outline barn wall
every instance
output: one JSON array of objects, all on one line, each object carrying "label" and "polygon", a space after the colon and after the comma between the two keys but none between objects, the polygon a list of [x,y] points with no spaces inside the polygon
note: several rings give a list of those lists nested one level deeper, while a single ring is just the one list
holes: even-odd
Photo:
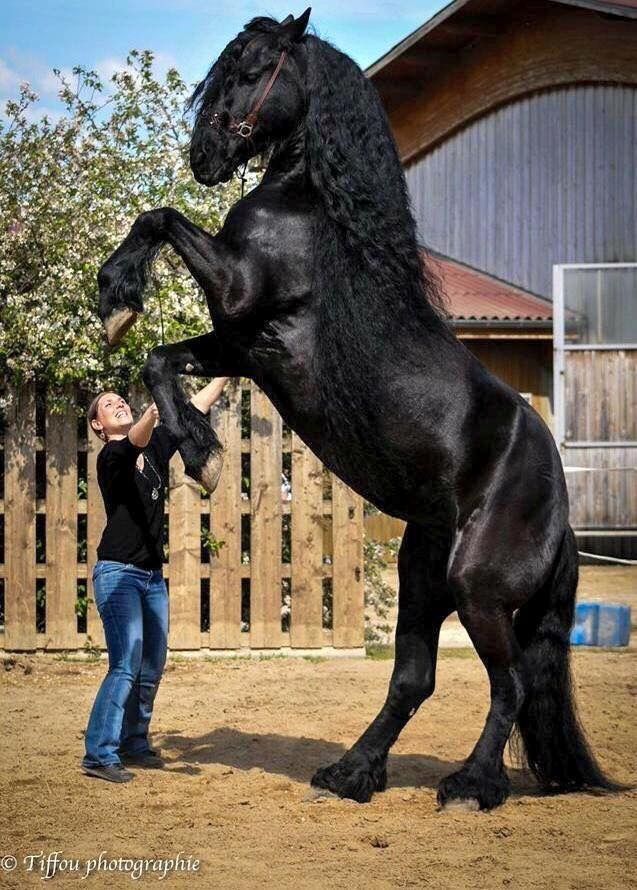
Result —
[{"label": "barn wall", "polygon": [[505,0],[471,0],[471,6],[500,7],[500,14],[480,22],[462,11],[371,75],[388,113],[403,163],[407,165],[463,127],[496,109],[526,96],[578,84],[615,84],[637,86],[637,22],[547,0],[526,0],[516,3]]},{"label": "barn wall", "polygon": [[467,126],[405,169],[421,239],[429,247],[546,297],[552,295],[552,267],[553,263],[637,261],[637,176],[635,158],[637,139],[637,88],[614,85],[580,85],[533,95],[505,106]]},{"label": "barn wall", "polygon": [[552,341],[546,340],[465,339],[464,345],[493,373],[519,392],[551,397],[552,357]]}]

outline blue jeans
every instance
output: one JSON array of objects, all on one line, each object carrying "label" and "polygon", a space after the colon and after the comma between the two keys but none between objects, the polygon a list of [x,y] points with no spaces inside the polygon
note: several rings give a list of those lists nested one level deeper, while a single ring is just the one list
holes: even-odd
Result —
[{"label": "blue jeans", "polygon": [[148,731],[154,700],[166,660],[169,617],[168,594],[161,570],[147,570],[112,560],[98,560],[93,571],[95,603],[103,623],[110,666],[97,694],[90,716],[85,738],[86,752],[82,762],[86,766],[120,764],[120,753],[141,753],[149,750]]}]

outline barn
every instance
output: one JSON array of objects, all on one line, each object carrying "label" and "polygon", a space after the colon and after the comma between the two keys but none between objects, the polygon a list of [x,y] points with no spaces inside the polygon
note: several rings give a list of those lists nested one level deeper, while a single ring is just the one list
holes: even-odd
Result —
[{"label": "barn", "polygon": [[624,0],[610,3],[599,0],[455,0],[366,69],[384,103],[404,167],[420,238],[429,251],[444,288],[456,332],[484,364],[526,396],[542,414],[557,438],[567,472],[572,518],[583,550],[631,557],[637,556],[637,414],[635,410],[637,337],[637,4]]}]

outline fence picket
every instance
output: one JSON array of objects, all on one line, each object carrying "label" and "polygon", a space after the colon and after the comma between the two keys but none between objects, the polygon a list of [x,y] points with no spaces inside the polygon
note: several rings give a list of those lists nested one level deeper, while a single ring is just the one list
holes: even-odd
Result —
[{"label": "fence picket", "polygon": [[180,455],[176,453],[171,460],[170,469],[171,476],[169,516],[170,604],[169,646],[173,649],[198,649],[201,645],[200,614],[200,553],[201,497],[199,484],[185,474],[184,465]]},{"label": "fence picket", "polygon": [[77,422],[73,402],[73,392],[68,386],[64,395],[68,401],[62,413],[47,412],[46,425],[46,623],[45,648],[62,649],[72,649],[78,647],[77,620],[75,606],[77,595]]},{"label": "fence picket", "polygon": [[222,545],[217,556],[211,553],[211,621],[209,637],[210,647],[214,649],[240,648],[241,641],[241,385],[227,387],[227,402],[223,399],[213,407],[213,419],[215,428],[224,448],[224,464],[217,490],[211,495],[211,532]]},{"label": "fence picket", "polygon": [[364,640],[363,538],[363,501],[340,480],[334,478],[332,489],[333,564],[333,646],[341,648],[351,648],[363,646]]},{"label": "fence picket", "polygon": [[5,435],[5,623],[4,644],[7,649],[28,650],[36,648],[36,628],[35,497],[36,433],[35,424],[35,386],[30,382],[13,389],[12,406],[7,413],[7,427]]},{"label": "fence picket", "polygon": [[250,645],[254,648],[278,648],[281,644],[281,449],[282,444],[281,419],[265,395],[253,384],[251,392],[252,405],[251,420],[251,511],[252,523],[251,542]]},{"label": "fence picket", "polygon": [[306,648],[319,647],[323,644],[322,620],[323,534],[323,486],[321,462],[295,433],[292,438],[292,538],[291,549],[292,559],[291,582],[293,593],[291,604],[290,638],[292,647]]}]

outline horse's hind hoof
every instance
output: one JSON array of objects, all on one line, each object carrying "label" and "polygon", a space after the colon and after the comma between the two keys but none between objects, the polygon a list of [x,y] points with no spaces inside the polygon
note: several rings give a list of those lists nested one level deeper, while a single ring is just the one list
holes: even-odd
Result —
[{"label": "horse's hind hoof", "polygon": [[451,798],[439,807],[440,811],[445,812],[449,811],[470,812],[480,812],[480,804],[478,800],[474,798],[468,798],[464,799],[460,798]]},{"label": "horse's hind hoof", "polygon": [[303,799],[304,802],[314,802],[329,799],[338,799],[338,795],[331,791],[326,789],[313,786],[311,785]]},{"label": "horse's hind hoof", "polygon": [[354,800],[359,803],[366,803],[370,801],[374,793],[385,789],[387,780],[385,764],[379,764],[375,767],[362,757],[350,758],[346,757],[334,764],[318,770],[312,778],[311,785],[315,788],[326,790],[342,798]]},{"label": "horse's hind hoof", "polygon": [[504,769],[498,772],[489,772],[471,764],[452,774],[443,779],[439,786],[437,797],[439,807],[443,810],[453,809],[462,809],[466,811],[490,810],[504,803],[508,797],[510,789],[508,777]]}]

